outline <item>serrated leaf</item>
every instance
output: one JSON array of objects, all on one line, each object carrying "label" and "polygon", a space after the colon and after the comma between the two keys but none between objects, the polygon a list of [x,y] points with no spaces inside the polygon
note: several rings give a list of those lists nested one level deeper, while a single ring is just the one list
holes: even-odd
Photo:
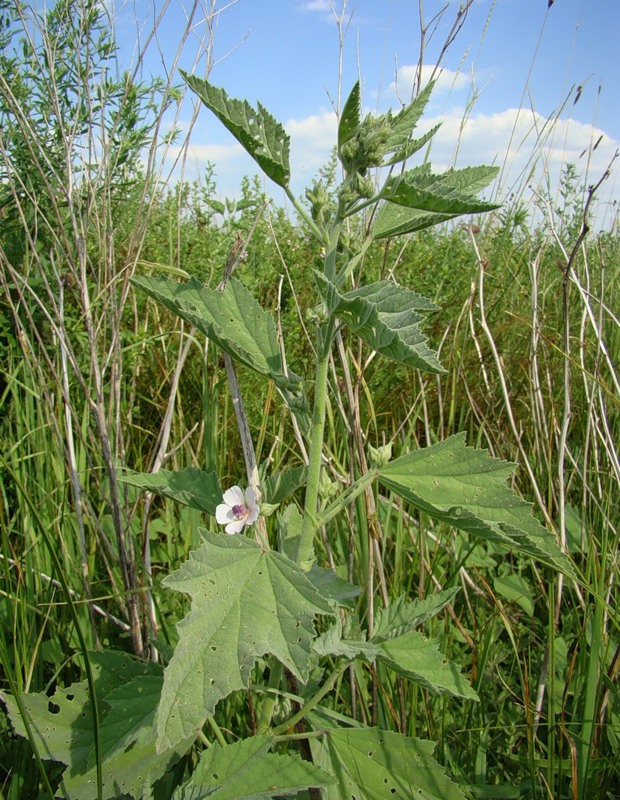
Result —
[{"label": "serrated leaf", "polygon": [[192,596],[192,610],[178,626],[179,640],[175,653],[164,673],[164,684],[158,718],[158,748],[163,749],[174,745],[200,727],[207,716],[214,713],[217,702],[234,691],[245,687],[255,660],[266,654],[272,654],[304,683],[310,669],[315,614],[334,615],[331,606],[317,591],[304,572],[286,556],[273,551],[264,552],[254,541],[239,535],[220,535],[204,532],[205,543],[179,569],[164,580],[165,586]]},{"label": "serrated leaf", "polygon": [[170,498],[180,503],[199,510],[211,515],[215,514],[215,506],[222,501],[222,491],[217,476],[213,473],[209,473],[192,467],[179,471],[173,471],[161,470],[156,473],[131,473],[119,474],[119,480],[130,485]]},{"label": "serrated leaf", "polygon": [[256,161],[267,176],[282,187],[287,187],[290,179],[290,166],[289,159],[290,139],[283,126],[259,102],[255,110],[247,101],[229,98],[224,90],[209,84],[206,80],[180,72],[189,86],[242,145],[252,158]]},{"label": "serrated leaf", "polygon": [[372,229],[373,239],[378,240],[416,232],[443,223],[458,215],[433,213],[405,207],[386,202],[380,208],[375,217]]},{"label": "serrated leaf", "polygon": [[307,475],[307,469],[303,466],[298,466],[279,473],[272,474],[265,478],[261,483],[263,491],[263,500],[271,504],[277,505],[285,501],[288,497],[305,484]]},{"label": "serrated leaf", "polygon": [[400,636],[377,642],[373,638],[370,642],[378,647],[377,659],[395,671],[435,693],[443,693],[478,701],[478,696],[462,673],[457,665],[446,660],[440,652],[438,643],[432,639],[428,639],[419,632],[410,631]]},{"label": "serrated leaf", "polygon": [[[152,740],[154,717],[160,699],[163,680],[163,674],[156,675],[141,675],[107,693],[105,699],[106,704],[109,708],[100,725],[100,738],[102,759],[108,760],[142,738],[147,730],[147,738]],[[88,762],[90,767],[95,767],[94,747],[90,752]]]},{"label": "serrated leaf", "polygon": [[[104,800],[121,796],[141,797],[145,786],[149,786],[169,768],[182,751],[169,750],[161,754],[155,753],[154,714],[159,700],[162,681],[162,667],[151,663],[141,664],[124,653],[106,651],[91,654],[100,718],[100,738]],[[72,800],[96,800],[97,788],[92,717],[87,683],[83,681],[64,688],[58,688],[51,698],[44,694],[23,694],[21,698],[29,717],[31,731],[42,757],[64,763],[67,767],[63,775],[64,795]],[[13,699],[5,697],[16,733],[25,736],[25,728]]]},{"label": "serrated leaf", "polygon": [[440,373],[444,371],[434,353],[427,345],[427,339],[418,326],[425,318],[419,311],[433,311],[437,308],[431,301],[412,291],[386,281],[379,282],[342,294],[332,282],[321,273],[315,272],[317,284],[330,313],[339,317],[355,333],[371,347],[382,355],[416,368],[429,372]]},{"label": "serrated leaf", "polygon": [[354,86],[343,108],[338,127],[338,148],[339,152],[344,144],[354,137],[360,127],[361,119],[361,101],[360,84],[358,80]]},{"label": "serrated leaf", "polygon": [[[140,736],[125,749],[117,752],[104,762],[103,787],[103,800],[110,800],[127,796],[138,799],[144,797],[146,792],[150,790],[153,783],[161,777],[174,765],[183,751],[190,745],[189,741],[178,751],[170,749],[160,754],[156,753],[154,731],[152,727],[141,731]],[[70,774],[68,769],[63,777],[63,783],[66,795],[71,800],[98,800],[96,786],[96,771],[94,767],[82,774]]]},{"label": "serrated leaf", "polygon": [[314,787],[319,788],[328,786],[334,783],[333,777],[311,763],[294,754],[281,755],[268,752],[274,741],[268,736],[255,736],[223,747],[218,744],[213,745],[201,755],[200,760],[188,782],[174,792],[172,800],[203,800],[208,797],[217,800],[270,800],[275,794],[279,796],[293,794]]},{"label": "serrated leaf", "polygon": [[373,643],[365,640],[357,639],[349,639],[343,638],[342,624],[339,617],[334,625],[329,628],[315,640],[313,647],[316,653],[321,656],[325,656],[329,655],[346,657],[349,660],[353,660],[360,655],[367,661],[374,661],[381,651],[379,647]]},{"label": "serrated leaf", "polygon": [[388,178],[381,192],[381,196],[388,201],[420,211],[452,215],[458,215],[485,212],[497,208],[497,204],[475,199],[473,195],[489,184],[497,174],[499,168],[486,166],[470,167],[459,170],[449,170],[442,174],[431,174],[430,167],[426,164],[410,170],[400,176]]},{"label": "serrated leaf", "polygon": [[405,596],[400,596],[386,608],[379,608],[375,614],[375,622],[373,632],[373,641],[380,641],[397,636],[419,626],[442,610],[447,604],[451,602],[459,590],[458,586],[450,589],[440,591],[428,596],[422,600],[408,601]]},{"label": "serrated leaf", "polygon": [[513,473],[515,465],[489,456],[486,451],[465,446],[465,435],[461,433],[451,437],[441,443],[410,453],[391,462],[380,470],[380,481],[430,517],[472,534],[504,545],[512,551],[517,551],[536,558],[574,578],[574,572],[571,563],[559,547],[554,536],[537,522],[532,515],[531,505],[522,500],[508,488],[507,481]]},{"label": "serrated leaf", "polygon": [[353,608],[357,597],[361,594],[361,587],[350,583],[341,577],[331,569],[319,567],[314,563],[311,568],[306,574],[316,588],[323,597],[332,601],[339,607]]},{"label": "serrated leaf", "polygon": [[302,380],[292,373],[286,374],[277,340],[276,327],[272,315],[262,308],[243,285],[234,278],[229,279],[222,291],[212,290],[193,278],[187,283],[181,283],[164,278],[150,277],[133,277],[132,283],[163,304],[173,312],[193,325],[215,342],[235,360],[272,379],[281,392],[289,406],[303,423],[306,416],[304,398],[301,394]]},{"label": "serrated leaf", "polygon": [[[93,744],[93,727],[87,682],[83,681],[66,688],[58,687],[52,696],[48,697],[45,693],[22,694],[21,699],[29,719],[31,733],[37,748],[42,758],[58,761],[72,766],[75,771],[83,771],[86,767],[89,751]],[[5,704],[15,732],[22,737],[27,737],[26,728],[14,698],[1,691],[0,696]]]},{"label": "serrated leaf", "polygon": [[476,199],[474,195],[490,183],[497,173],[497,168],[484,166],[467,168],[460,170],[451,170],[439,175],[433,174],[427,163],[406,172],[401,176],[388,178],[381,194],[388,201],[381,206],[373,224],[373,238],[378,239],[407,234],[440,224],[463,214],[486,212],[499,206]]},{"label": "serrated leaf", "polygon": [[427,144],[434,136],[441,126],[440,124],[437,124],[425,134],[418,138],[409,140],[404,143],[400,149],[395,152],[392,156],[384,161],[382,166],[391,166],[406,160],[412,155],[417,152]]},{"label": "serrated leaf", "polygon": [[391,165],[404,160],[423,146],[434,134],[440,126],[438,125],[414,143],[410,138],[413,131],[422,116],[433,89],[434,81],[425,87],[410,104],[394,115],[390,112],[385,116],[392,129],[386,144],[386,153],[394,153],[393,157],[385,161],[384,166]]},{"label": "serrated leaf", "polygon": [[337,781],[336,785],[325,789],[326,800],[348,800],[353,797],[365,800],[410,800],[414,797],[420,800],[465,800],[465,796],[459,787],[447,777],[445,770],[433,757],[435,743],[373,728],[330,729],[322,743],[311,740],[315,763],[325,769],[330,768]]}]

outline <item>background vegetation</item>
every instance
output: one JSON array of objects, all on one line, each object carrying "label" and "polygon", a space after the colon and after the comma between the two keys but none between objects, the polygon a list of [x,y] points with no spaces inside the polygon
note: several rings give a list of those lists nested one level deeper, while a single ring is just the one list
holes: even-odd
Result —
[{"label": "background vegetation", "polygon": [[[308,268],[319,258],[302,223],[268,202],[257,179],[245,179],[236,202],[218,200],[212,167],[200,181],[169,183],[163,172],[165,148],[178,133],[162,136],[162,118],[179,107],[175,86],[114,71],[115,44],[102,6],[89,0],[59,0],[46,17],[10,0],[0,3],[0,588],[0,688],[16,695],[68,685],[84,675],[87,650],[112,648],[165,661],[184,610],[182,596],[160,590],[160,580],[186,559],[207,519],[118,482],[118,469],[149,471],[197,466],[217,472],[224,486],[239,481],[240,446],[223,365],[201,337],[130,288],[131,275],[173,273],[217,285],[231,250],[245,250],[237,275],[277,314],[282,328],[301,332],[287,358],[292,370],[305,377],[313,343],[303,335],[306,311],[316,302]],[[567,163],[559,199],[540,197],[538,208],[508,204],[485,218],[377,245],[364,258],[364,278],[392,277],[437,301],[442,310],[432,320],[430,341],[440,343],[445,375],[430,377],[377,360],[356,341],[346,338],[330,375],[344,401],[328,411],[329,470],[335,482],[353,474],[357,463],[350,431],[358,417],[368,445],[394,442],[394,455],[466,430],[468,442],[519,464],[517,488],[566,548],[584,577],[584,585],[565,582],[526,558],[511,556],[411,514],[385,493],[376,497],[381,533],[378,557],[346,527],[332,531],[321,557],[327,564],[333,551],[349,563],[349,578],[388,601],[402,593],[420,599],[439,588],[461,587],[446,616],[427,623],[448,656],[463,666],[482,701],[478,704],[438,697],[382,671],[350,673],[334,709],[394,730],[439,741],[438,758],[474,797],[618,797],[620,720],[617,595],[620,467],[617,445],[620,434],[620,233],[617,222],[605,233],[589,229],[597,187],[583,188]],[[286,448],[288,418],[276,393],[240,368],[241,384],[259,461],[271,471],[304,463],[303,453]],[[43,797],[58,777],[53,765],[42,764],[0,711],[0,793],[7,799]],[[218,725],[234,737],[252,731],[252,712],[244,698],[232,698],[219,709]],[[189,755],[156,791],[163,798],[193,763]]]}]

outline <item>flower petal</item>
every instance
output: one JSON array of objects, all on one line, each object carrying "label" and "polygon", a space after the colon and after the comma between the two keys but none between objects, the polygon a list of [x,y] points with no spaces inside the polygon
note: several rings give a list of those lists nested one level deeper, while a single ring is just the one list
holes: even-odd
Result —
[{"label": "flower petal", "polygon": [[248,509],[248,513],[245,519],[245,525],[251,525],[255,522],[259,515],[259,509],[258,505],[254,505],[254,506]]},{"label": "flower petal", "polygon": [[223,503],[216,506],[215,514],[216,520],[218,524],[225,524],[230,521],[232,517],[231,508],[229,504]]},{"label": "flower petal", "polygon": [[238,504],[245,505],[245,498],[243,492],[239,486],[235,485],[229,489],[224,492],[223,497],[223,501],[231,507]]},{"label": "flower petal", "polygon": [[234,520],[228,524],[227,524],[225,529],[227,534],[235,534],[240,533],[243,528],[244,524],[244,520]]}]

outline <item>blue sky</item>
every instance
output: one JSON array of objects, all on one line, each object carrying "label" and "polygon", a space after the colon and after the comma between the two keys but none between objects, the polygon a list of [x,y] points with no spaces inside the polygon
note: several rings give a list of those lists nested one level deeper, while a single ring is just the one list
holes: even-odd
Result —
[{"label": "blue sky", "polygon": [[[475,0],[462,28],[440,62],[443,69],[427,111],[425,126],[443,122],[430,151],[434,168],[492,162],[503,168],[498,191],[504,197],[515,191],[527,201],[549,182],[554,188],[563,163],[575,163],[586,184],[598,181],[620,146],[620,103],[618,43],[620,0],[555,0],[549,8],[547,0]],[[344,7],[342,51],[335,16],[343,12],[343,0],[222,0],[213,7],[211,0],[196,5],[190,24],[191,0],[132,0],[126,3],[116,0],[114,11],[122,58],[133,59],[138,30],[143,44],[159,11],[165,12],[143,63],[148,75],[170,70],[185,28],[190,28],[178,65],[205,77],[207,68],[206,55],[210,42],[212,63],[209,79],[235,97],[262,102],[285,126],[290,135],[294,191],[300,194],[327,159],[334,141],[339,88],[343,99],[359,76],[362,82],[364,107],[378,113],[410,99],[413,75],[420,58],[420,26],[417,0],[348,0]],[[185,173],[190,180],[202,174],[207,161],[214,162],[220,194],[235,195],[242,175],[258,171],[207,109],[203,109],[190,132],[191,102],[185,102],[178,122],[190,134]],[[438,60],[459,4],[450,0],[426,0],[422,3],[427,24],[446,6],[435,27],[430,25],[425,44],[423,78],[427,78]],[[599,196],[607,203],[620,195],[620,157]],[[608,222],[615,210],[606,203],[599,211],[599,220]],[[278,187],[265,185],[276,200]]]}]

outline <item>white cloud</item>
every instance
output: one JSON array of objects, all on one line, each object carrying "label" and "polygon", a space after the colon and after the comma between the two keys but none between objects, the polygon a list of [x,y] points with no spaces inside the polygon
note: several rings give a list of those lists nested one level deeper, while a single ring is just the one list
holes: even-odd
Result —
[{"label": "white cloud", "polygon": [[331,13],[332,9],[329,0],[310,0],[307,2],[303,3],[300,7],[301,10],[307,12],[319,12],[324,13],[328,12]]},{"label": "white cloud", "polygon": [[585,172],[589,152],[601,135],[603,139],[591,156],[589,166],[591,180],[598,172],[603,173],[619,143],[606,136],[602,130],[570,118],[549,121],[539,114],[518,109],[508,109],[492,114],[472,114],[466,121],[458,109],[425,121],[425,128],[438,123],[443,124],[433,140],[431,159],[450,165],[456,158],[459,167],[482,162],[499,164],[504,170],[504,186],[513,188],[512,183],[538,163],[541,179],[548,173],[552,183],[563,165],[568,162],[575,164]]},{"label": "white cloud", "polygon": [[[448,92],[454,89],[458,90],[467,87],[470,82],[469,77],[461,72],[455,72],[444,68],[438,69],[433,65],[423,65],[421,72],[421,86],[425,87],[433,76],[436,81],[434,92],[434,97],[440,92]],[[405,65],[398,68],[396,78],[387,88],[388,96],[396,96],[403,102],[409,102],[413,94],[413,88],[417,81],[418,66]]]},{"label": "white cloud", "polygon": [[[429,157],[435,171],[440,172],[451,166],[462,167],[484,164],[495,164],[501,168],[499,185],[500,199],[514,193],[527,201],[532,198],[532,191],[538,192],[549,187],[556,192],[562,169],[567,162],[574,163],[585,185],[595,183],[603,175],[620,143],[606,136],[602,130],[570,118],[550,121],[535,112],[512,108],[490,114],[472,113],[466,117],[463,108],[454,105],[443,114],[425,118],[416,133],[420,134],[441,122],[441,126],[432,141]],[[334,111],[324,111],[301,119],[289,119],[284,125],[291,138],[291,187],[294,194],[301,196],[321,167],[327,164],[337,136],[337,120]],[[202,174],[208,160],[215,165],[218,193],[223,197],[237,196],[243,175],[261,174],[259,168],[238,143],[231,140],[231,144],[190,144],[187,154],[185,179],[191,180]],[[620,185],[617,174],[620,169],[620,164],[601,188],[600,199],[619,197]],[[280,196],[276,187],[266,180],[266,190],[279,203]],[[178,155],[179,147],[171,149],[169,157]],[[594,145],[602,135],[602,139],[594,151]],[[411,165],[419,162],[414,155]]]},{"label": "white cloud", "polygon": [[336,142],[337,130],[337,119],[334,112],[325,111],[320,114],[311,116],[301,119],[291,119],[286,122],[285,127],[291,138],[291,157],[293,177],[307,187],[318,171],[328,160]]}]

